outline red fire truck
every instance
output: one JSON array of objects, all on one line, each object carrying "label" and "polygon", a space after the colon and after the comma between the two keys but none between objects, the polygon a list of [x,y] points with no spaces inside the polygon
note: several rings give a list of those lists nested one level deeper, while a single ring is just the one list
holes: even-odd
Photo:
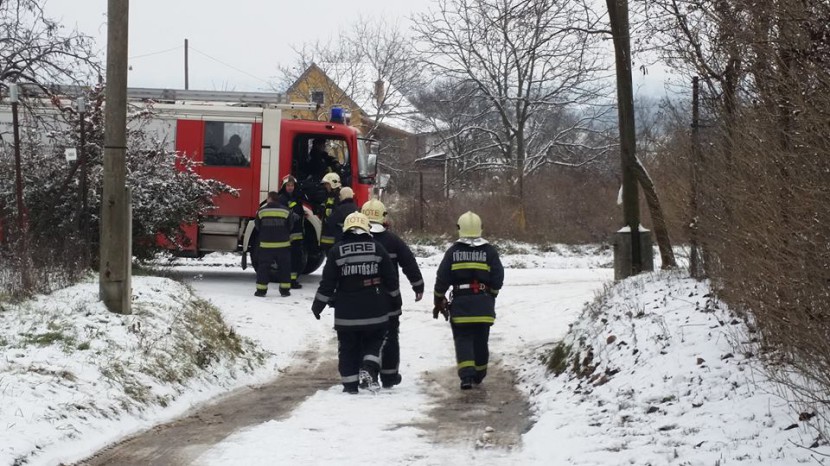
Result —
[{"label": "red fire truck", "polygon": [[[356,202],[360,205],[370,197],[376,174],[377,155],[370,152],[375,145],[372,140],[361,138],[359,130],[346,124],[341,109],[333,109],[334,118],[328,121],[317,121],[283,118],[283,110],[315,110],[317,105],[283,103],[280,94],[142,89],[131,88],[128,93],[132,100],[151,101],[157,129],[175,136],[175,150],[200,163],[197,170],[201,176],[221,181],[235,188],[239,195],[221,195],[215,201],[217,208],[197,225],[185,225],[186,246],[177,253],[198,257],[210,251],[241,251],[243,268],[247,266],[247,254],[251,248],[255,214],[269,191],[277,191],[284,176],[298,173],[298,161],[308,155],[312,140],[319,138],[326,139],[328,153],[339,160],[342,167],[340,175],[343,186],[349,186],[354,190]],[[318,268],[325,258],[318,244],[322,228],[316,197],[319,201],[323,190],[318,180],[300,180],[300,188],[309,198],[304,204],[307,215],[304,221],[305,274]]]}]

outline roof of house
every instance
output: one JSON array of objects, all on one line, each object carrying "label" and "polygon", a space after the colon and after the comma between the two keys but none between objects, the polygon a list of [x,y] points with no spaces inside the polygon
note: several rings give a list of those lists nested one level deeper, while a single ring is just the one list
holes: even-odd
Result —
[{"label": "roof of house", "polygon": [[[424,118],[419,118],[419,112],[409,99],[385,78],[380,71],[369,63],[361,62],[342,62],[338,63],[312,63],[287,91],[288,94],[295,89],[300,81],[304,80],[308,75],[315,68],[321,72],[345,95],[371,120],[378,121],[380,125],[411,134],[418,134]],[[375,86],[378,79],[383,82],[385,96],[380,109],[376,97]]]}]

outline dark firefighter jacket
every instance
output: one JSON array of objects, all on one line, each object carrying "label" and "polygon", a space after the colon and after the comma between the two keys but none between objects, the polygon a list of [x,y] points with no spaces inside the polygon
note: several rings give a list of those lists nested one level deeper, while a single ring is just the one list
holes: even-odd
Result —
[{"label": "dark firefighter jacket", "polygon": [[377,328],[383,328],[388,324],[389,296],[393,298],[393,304],[400,308],[400,295],[398,277],[391,260],[385,249],[367,234],[357,234],[350,232],[344,234],[342,240],[336,243],[328,253],[321,281],[311,308],[316,314],[332,303],[335,309],[334,324],[336,330],[371,330]]},{"label": "dark firefighter jacket", "polygon": [[329,247],[341,239],[342,235],[342,230],[345,219],[348,215],[358,210],[356,205],[353,199],[345,199],[335,208],[331,215],[326,218],[323,227],[320,243],[322,247]]},{"label": "dark firefighter jacket", "polygon": [[324,220],[330,217],[337,205],[339,197],[340,188],[331,190],[333,191],[326,193],[326,197],[324,201],[323,208],[323,214],[322,218]]},{"label": "dark firefighter jacket", "polygon": [[303,238],[303,221],[305,214],[301,199],[295,188],[294,192],[290,194],[283,189],[279,192],[280,198],[280,203],[287,207],[293,213],[293,227],[290,233],[290,241],[301,241]]},{"label": "dark firefighter jacket", "polygon": [[447,251],[438,269],[434,291],[437,297],[443,297],[448,290],[452,288],[452,302],[450,312],[450,316],[452,324],[482,323],[495,323],[495,298],[503,285],[504,271],[496,249],[486,241],[478,246],[467,245],[463,240],[453,244]]},{"label": "dark firefighter jacket", "polygon": [[[424,289],[424,281],[416,260],[414,255],[406,243],[395,234],[389,231],[385,231],[377,233],[373,233],[374,240],[379,243],[388,251],[397,275],[399,266],[409,281],[412,288],[415,293],[423,293]],[[400,315],[402,311],[400,307],[394,307],[390,311],[390,316]]]},{"label": "dark firefighter jacket", "polygon": [[270,249],[290,247],[290,234],[293,227],[293,219],[290,212],[287,207],[277,202],[269,202],[259,209],[256,216],[255,224],[258,234],[259,248],[264,249]]}]

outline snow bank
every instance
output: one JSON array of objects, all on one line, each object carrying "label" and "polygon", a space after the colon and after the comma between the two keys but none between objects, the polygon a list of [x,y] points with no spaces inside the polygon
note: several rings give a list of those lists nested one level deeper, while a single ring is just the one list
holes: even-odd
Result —
[{"label": "snow bank", "polygon": [[0,304],[0,430],[0,464],[18,464],[26,462],[53,463],[102,447],[114,440],[180,415],[192,405],[254,380],[254,369],[263,366],[266,356],[249,341],[228,330],[215,308],[194,296],[186,286],[168,279],[151,277],[135,277],[133,283],[133,315],[123,316],[108,312],[98,298],[98,281],[80,284],[16,305]]},{"label": "snow bank", "polygon": [[625,280],[607,288],[578,318],[559,347],[557,360],[547,362],[565,372],[555,378],[534,360],[521,370],[521,386],[529,392],[537,411],[538,423],[523,437],[525,461],[540,464],[604,465],[611,464],[692,465],[735,464],[793,465],[829,455],[830,449],[824,441],[816,454],[804,448],[816,444],[817,434],[810,413],[801,413],[781,396],[780,388],[769,381],[758,368],[759,361],[752,351],[752,335],[745,323],[708,295],[708,285],[675,274],[655,273]]}]

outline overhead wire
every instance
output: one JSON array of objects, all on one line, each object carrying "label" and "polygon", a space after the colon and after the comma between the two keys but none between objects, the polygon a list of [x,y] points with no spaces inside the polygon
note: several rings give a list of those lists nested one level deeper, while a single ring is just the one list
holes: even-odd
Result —
[{"label": "overhead wire", "polygon": [[260,81],[270,86],[272,83],[260,77],[254,75],[246,71],[225,62],[210,55],[195,48],[192,45],[188,47],[195,52],[220,64],[236,71],[250,77]]},{"label": "overhead wire", "polygon": [[156,55],[158,55],[170,52],[181,49],[183,49],[183,45],[179,45],[171,48],[148,53],[130,56],[127,58],[130,60],[138,59]]}]

